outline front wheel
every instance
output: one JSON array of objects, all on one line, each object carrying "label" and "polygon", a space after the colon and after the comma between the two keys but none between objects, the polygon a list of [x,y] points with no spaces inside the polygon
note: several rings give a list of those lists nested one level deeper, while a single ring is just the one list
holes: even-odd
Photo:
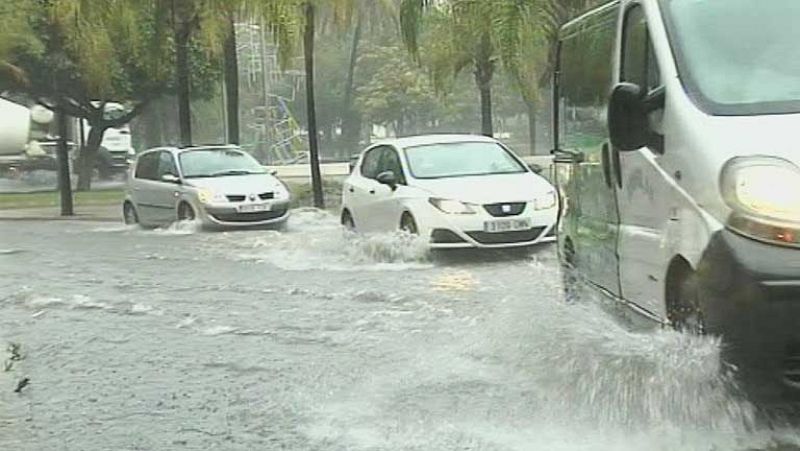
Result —
[{"label": "front wheel", "polygon": [[417,224],[414,218],[410,213],[407,212],[402,215],[400,226],[400,230],[408,233],[412,235],[419,235],[419,230]]},{"label": "front wheel", "polygon": [[700,301],[700,295],[699,286],[696,275],[692,272],[687,272],[678,282],[674,296],[670,299],[669,308],[669,319],[671,324],[674,329],[680,332],[686,332],[697,335],[706,335],[706,325],[705,318]]},{"label": "front wheel", "polygon": [[184,202],[179,206],[178,213],[178,221],[194,221],[196,218],[196,214],[194,208],[189,204]]}]

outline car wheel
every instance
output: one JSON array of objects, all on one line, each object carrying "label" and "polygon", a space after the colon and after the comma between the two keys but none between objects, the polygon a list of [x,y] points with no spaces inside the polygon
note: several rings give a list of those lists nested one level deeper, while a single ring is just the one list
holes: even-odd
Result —
[{"label": "car wheel", "polygon": [[407,212],[402,215],[400,226],[400,230],[404,231],[412,235],[419,235],[419,230],[416,221],[410,213]]},{"label": "car wheel", "polygon": [[126,202],[123,206],[123,218],[126,225],[134,225],[139,224],[138,216],[134,207],[131,202]]},{"label": "car wheel", "polygon": [[696,274],[687,268],[671,289],[672,293],[668,299],[668,315],[670,323],[675,330],[681,332],[685,332],[697,335],[706,335],[706,326],[705,317],[700,302],[700,294]]},{"label": "car wheel", "polygon": [[180,204],[178,211],[178,221],[194,221],[196,218],[196,214],[194,208],[188,203],[185,202]]},{"label": "car wheel", "polygon": [[341,217],[341,225],[349,231],[355,231],[356,227],[352,215],[348,210],[343,210]]}]

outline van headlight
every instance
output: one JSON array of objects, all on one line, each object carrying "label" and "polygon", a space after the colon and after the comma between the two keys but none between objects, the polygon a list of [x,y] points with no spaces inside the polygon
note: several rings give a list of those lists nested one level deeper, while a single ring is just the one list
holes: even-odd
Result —
[{"label": "van headlight", "polygon": [[800,168],[786,160],[773,157],[741,157],[730,160],[723,169],[721,179],[721,192],[726,203],[733,211],[728,220],[728,227],[737,232],[753,238],[779,244],[800,245]]},{"label": "van headlight", "polygon": [[225,202],[227,200],[225,196],[210,189],[203,188],[199,190],[197,194],[200,202],[204,204],[219,203]]},{"label": "van headlight", "polygon": [[448,214],[455,214],[464,215],[475,214],[476,212],[472,205],[460,201],[437,198],[430,198],[429,203],[441,211]]},{"label": "van headlight", "polygon": [[544,195],[538,197],[534,199],[534,206],[535,210],[539,211],[544,210],[548,210],[554,208],[557,204],[557,197],[555,192],[552,191]]}]

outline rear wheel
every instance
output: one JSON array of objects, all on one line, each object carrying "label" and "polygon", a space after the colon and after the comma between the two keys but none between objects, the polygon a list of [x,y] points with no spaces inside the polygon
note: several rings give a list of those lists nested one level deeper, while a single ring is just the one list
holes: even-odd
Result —
[{"label": "rear wheel", "polygon": [[178,211],[178,221],[194,221],[196,218],[196,214],[194,208],[188,203],[185,202],[180,204]]},{"label": "rear wheel", "polygon": [[138,216],[134,207],[130,202],[125,202],[123,208],[123,216],[125,224],[130,225],[134,225],[139,223]]},{"label": "rear wheel", "polygon": [[400,226],[400,229],[412,235],[418,235],[419,231],[415,220],[410,213],[407,212],[402,215]]}]

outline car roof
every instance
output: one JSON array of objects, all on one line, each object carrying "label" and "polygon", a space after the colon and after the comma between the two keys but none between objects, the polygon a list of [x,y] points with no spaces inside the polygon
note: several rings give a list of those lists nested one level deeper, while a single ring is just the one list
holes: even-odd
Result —
[{"label": "car roof", "polygon": [[391,145],[401,149],[418,146],[438,144],[446,144],[466,142],[476,142],[497,143],[495,139],[481,135],[459,134],[432,134],[381,140],[375,143],[372,147],[383,145]]}]

